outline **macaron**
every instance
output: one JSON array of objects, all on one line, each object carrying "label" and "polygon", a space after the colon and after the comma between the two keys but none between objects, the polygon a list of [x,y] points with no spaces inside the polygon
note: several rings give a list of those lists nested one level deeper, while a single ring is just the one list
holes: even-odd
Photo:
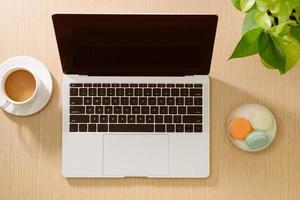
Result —
[{"label": "macaron", "polygon": [[270,113],[264,110],[260,110],[255,113],[254,114],[251,120],[251,124],[254,129],[262,130],[266,130],[272,125],[273,121],[272,117]]},{"label": "macaron", "polygon": [[267,145],[269,140],[267,135],[264,131],[260,130],[256,130],[252,132],[246,137],[245,142],[248,147],[253,150],[256,150],[261,148]]},{"label": "macaron", "polygon": [[231,136],[236,139],[241,140],[245,139],[247,135],[251,132],[252,128],[250,121],[244,118],[238,117],[239,118],[234,118],[230,123],[229,128]]}]

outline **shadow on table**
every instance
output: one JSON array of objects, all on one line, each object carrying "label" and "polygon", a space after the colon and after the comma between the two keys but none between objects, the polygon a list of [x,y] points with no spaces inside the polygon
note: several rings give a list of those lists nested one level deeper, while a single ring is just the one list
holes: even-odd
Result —
[{"label": "shadow on table", "polygon": [[34,146],[38,145],[39,146],[49,154],[60,153],[61,145],[61,113],[60,98],[56,97],[61,95],[57,89],[58,87],[58,83],[54,76],[52,76],[53,84],[53,88],[51,97],[47,105],[40,111],[30,116],[15,116],[5,112],[3,112],[10,121],[15,124],[17,130],[11,131],[11,134],[17,134],[21,142],[24,146],[24,149],[30,153],[34,153],[36,149]]}]

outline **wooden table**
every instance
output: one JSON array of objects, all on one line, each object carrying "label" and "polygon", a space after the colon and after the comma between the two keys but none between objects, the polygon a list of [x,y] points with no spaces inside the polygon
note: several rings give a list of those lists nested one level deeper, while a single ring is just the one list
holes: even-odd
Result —
[{"label": "wooden table", "polygon": [[[236,11],[229,0],[113,0],[107,1],[99,0],[0,0],[0,58],[1,62],[12,56],[19,55],[29,55],[41,60],[51,71],[54,83],[53,95],[48,105],[39,113],[29,117],[16,117],[0,111],[0,200],[45,200],[70,200],[83,199],[87,200],[100,199],[104,200],[125,199],[204,199],[215,200],[256,199],[289,200],[300,199],[300,64],[287,74],[282,76],[277,72],[268,70],[262,66],[257,56],[238,60],[227,61],[234,47],[239,40],[243,18],[242,14]],[[207,179],[149,179],[139,178],[117,179],[64,179],[61,174],[61,106],[62,73],[51,17],[53,12],[104,13],[214,13],[219,14],[219,21],[210,76],[211,84],[211,176]],[[225,134],[226,119],[230,111],[237,106],[247,102],[256,102],[264,105],[271,109],[277,118],[278,126],[278,134],[273,144],[263,152],[253,154],[240,151],[232,144]]]}]

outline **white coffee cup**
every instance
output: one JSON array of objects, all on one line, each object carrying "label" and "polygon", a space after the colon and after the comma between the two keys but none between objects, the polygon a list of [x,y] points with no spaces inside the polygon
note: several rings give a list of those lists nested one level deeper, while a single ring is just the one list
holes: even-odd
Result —
[{"label": "white coffee cup", "polygon": [[[1,88],[0,92],[2,93],[2,99],[0,99],[0,107],[5,110],[8,106],[12,104],[15,105],[23,105],[32,102],[38,94],[38,93],[40,90],[41,86],[41,82],[37,76],[34,71],[33,71],[29,68],[24,66],[24,67],[17,66],[11,68],[5,72],[1,81]],[[12,99],[8,96],[6,91],[5,89],[5,85],[6,81],[10,74],[11,74],[16,71],[20,71],[18,70],[23,70],[28,72],[34,77],[35,83],[35,89],[31,96],[25,100],[23,101],[16,101]]]}]

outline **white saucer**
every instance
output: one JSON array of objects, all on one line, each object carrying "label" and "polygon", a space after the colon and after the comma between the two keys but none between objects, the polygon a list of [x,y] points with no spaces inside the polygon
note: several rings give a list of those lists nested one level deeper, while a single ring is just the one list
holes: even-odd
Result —
[{"label": "white saucer", "polygon": [[[274,139],[276,135],[276,121],[274,116],[271,111],[267,108],[263,106],[258,104],[251,103],[249,104],[245,104],[238,107],[232,111],[228,118],[227,125],[227,134],[230,139],[236,146],[242,150],[250,152],[255,152],[260,151],[266,148],[271,144]],[[250,149],[246,144],[244,140],[238,140],[233,138],[230,133],[229,128],[229,127],[231,120],[237,117],[241,117],[249,120],[250,122],[255,112],[260,111],[258,110],[262,110],[266,112],[271,116],[272,120],[272,125],[266,130],[264,130],[267,135],[269,139],[268,144],[261,148],[257,149]]]},{"label": "white saucer", "polygon": [[[25,56],[17,56],[8,59],[1,64],[0,67],[0,80],[2,80],[4,73],[5,72],[10,69],[17,66],[22,66],[27,67],[33,70],[41,81],[41,88],[39,94],[33,99],[34,100],[23,105],[19,105],[11,104],[4,109],[7,112],[14,115],[21,116],[26,116],[31,115],[38,112],[39,111],[47,104],[51,96],[52,92],[52,80],[50,72],[47,69],[41,62],[31,57]],[[3,94],[2,94],[0,90],[0,99],[2,99]]]}]

